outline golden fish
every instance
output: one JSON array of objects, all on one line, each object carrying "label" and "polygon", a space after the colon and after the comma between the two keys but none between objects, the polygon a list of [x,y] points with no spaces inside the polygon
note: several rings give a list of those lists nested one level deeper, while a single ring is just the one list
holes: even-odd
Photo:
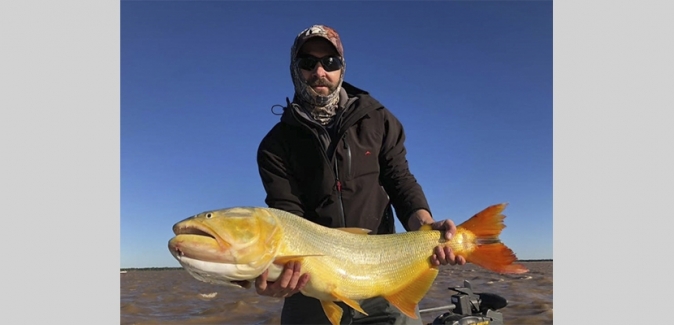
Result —
[{"label": "golden fish", "polygon": [[416,231],[383,235],[368,235],[369,230],[350,228],[327,228],[290,213],[276,209],[255,207],[238,207],[204,212],[176,223],[172,229],[176,235],[169,242],[169,251],[189,273],[198,280],[210,283],[241,286],[242,280],[248,288],[251,282],[269,267],[268,280],[275,281],[287,261],[300,261],[303,273],[310,273],[310,279],[301,292],[320,301],[326,315],[333,325],[339,324],[343,311],[335,302],[340,301],[366,315],[358,303],[363,299],[382,296],[408,316],[416,319],[415,308],[430,288],[438,273],[438,267],[430,263],[434,248],[439,245],[449,246],[456,255],[462,256],[469,262],[498,273],[523,273],[529,271],[515,262],[516,258],[513,252],[497,239],[504,227],[502,214],[505,204],[499,204],[487,208],[458,226],[456,234],[447,242],[442,231],[431,230],[429,224]]}]

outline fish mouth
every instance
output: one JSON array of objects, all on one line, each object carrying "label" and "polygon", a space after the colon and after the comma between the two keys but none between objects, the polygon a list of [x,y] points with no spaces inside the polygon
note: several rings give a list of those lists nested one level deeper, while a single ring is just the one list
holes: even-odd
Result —
[{"label": "fish mouth", "polygon": [[173,227],[173,231],[177,238],[179,236],[184,236],[203,237],[198,240],[205,241],[207,237],[215,241],[219,245],[221,249],[229,249],[231,246],[220,236],[214,231],[210,228],[202,224],[193,222],[182,222],[174,225]]},{"label": "fish mouth", "polygon": [[211,237],[217,241],[217,237],[211,229],[200,224],[188,223],[178,223],[173,226],[173,231],[175,235],[191,235],[206,236]]},{"label": "fish mouth", "polygon": [[173,230],[175,235],[169,242],[169,250],[175,258],[179,260],[184,257],[211,262],[224,262],[226,263],[230,261],[226,253],[230,246],[211,229],[201,224],[189,222],[182,222],[174,225]]}]

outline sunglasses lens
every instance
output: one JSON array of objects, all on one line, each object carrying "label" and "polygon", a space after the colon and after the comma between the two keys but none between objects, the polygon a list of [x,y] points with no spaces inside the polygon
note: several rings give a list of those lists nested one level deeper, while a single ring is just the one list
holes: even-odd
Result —
[{"label": "sunglasses lens", "polygon": [[320,59],[312,56],[300,57],[298,64],[301,69],[310,71],[314,69],[317,63],[320,62],[324,70],[329,72],[337,70],[341,68],[342,66],[341,60],[337,56],[332,56],[324,57]]},{"label": "sunglasses lens", "polygon": [[299,59],[299,67],[304,70],[308,70],[310,71],[314,69],[319,60],[315,58],[311,57],[304,57]]},{"label": "sunglasses lens", "polygon": [[329,57],[325,57],[321,59],[321,63],[324,69],[329,72],[337,70],[341,68],[341,59],[340,61],[337,57],[331,56]]}]

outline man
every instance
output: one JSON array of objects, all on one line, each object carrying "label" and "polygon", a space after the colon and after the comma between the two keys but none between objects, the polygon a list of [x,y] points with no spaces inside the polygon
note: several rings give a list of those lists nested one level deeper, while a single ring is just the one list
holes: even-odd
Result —
[{"label": "man", "polygon": [[[327,227],[353,227],[370,229],[372,234],[395,233],[392,206],[405,229],[409,231],[417,230],[424,224],[432,224],[433,229],[444,230],[448,239],[457,230],[451,219],[437,222],[431,217],[430,209],[422,189],[408,168],[403,127],[395,116],[368,93],[344,81],[345,64],[343,47],[338,33],[332,28],[322,25],[314,25],[300,33],[296,38],[291,49],[291,76],[296,91],[292,102],[288,100],[280,121],[269,132],[259,144],[257,160],[268,206],[290,212]],[[309,280],[309,276],[301,273],[301,265],[292,262],[285,265],[283,273],[276,282],[266,282],[267,272],[255,280],[258,294],[285,298],[281,319],[281,324],[329,324],[318,300],[298,293]],[[415,320],[406,316],[382,298],[374,298],[361,303],[370,320],[390,318],[392,324],[421,324],[421,318]],[[454,256],[450,248],[437,247],[432,259],[434,264],[465,264],[465,258]],[[348,324],[355,320],[366,321],[363,315],[340,303],[345,312],[341,323]]]}]

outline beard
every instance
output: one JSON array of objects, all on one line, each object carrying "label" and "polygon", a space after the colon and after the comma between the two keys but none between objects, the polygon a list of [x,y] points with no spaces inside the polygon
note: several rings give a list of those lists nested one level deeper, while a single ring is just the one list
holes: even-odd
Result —
[{"label": "beard", "polygon": [[[295,95],[309,110],[313,110],[312,107],[317,107],[336,106],[339,100],[339,92],[342,82],[342,77],[344,73],[344,69],[343,67],[340,76],[336,82],[331,82],[324,76],[321,77],[313,74],[305,75],[295,60],[291,65],[291,76],[295,91]],[[311,87],[326,87],[323,89],[315,89]]]},{"label": "beard", "polygon": [[314,92],[320,95],[324,96],[329,94],[335,91],[338,87],[338,81],[333,83],[331,83],[325,78],[314,77],[307,80],[307,85],[311,87],[318,87],[320,86],[329,88],[327,90],[323,89],[318,91],[312,88],[310,89]]}]

